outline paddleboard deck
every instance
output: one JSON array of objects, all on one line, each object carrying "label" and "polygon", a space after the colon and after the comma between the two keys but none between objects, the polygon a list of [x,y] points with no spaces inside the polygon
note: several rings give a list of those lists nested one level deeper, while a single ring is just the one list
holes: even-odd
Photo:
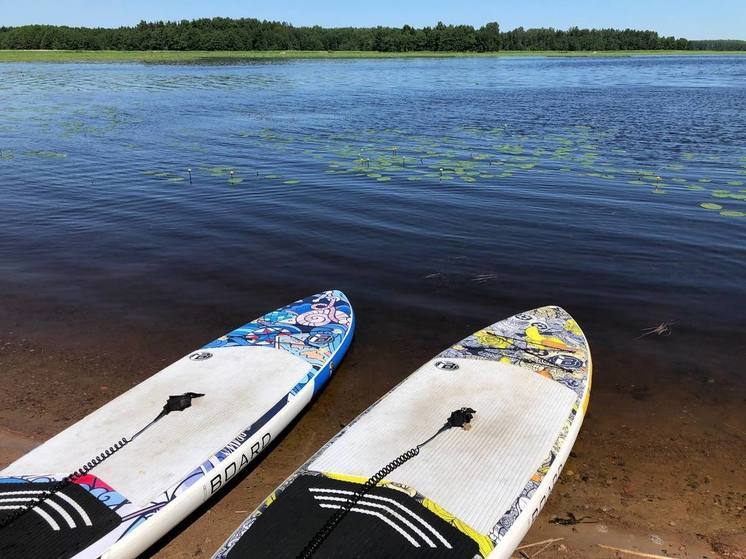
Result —
[{"label": "paddleboard deck", "polygon": [[[345,428],[269,496],[263,504],[247,518],[216,553],[214,559],[300,557],[314,540],[318,546],[312,556],[327,559],[408,557],[472,559],[509,557],[541,510],[567,458],[582,422],[590,394],[591,358],[587,341],[573,318],[559,307],[544,307],[499,321],[454,345],[424,365]],[[434,436],[452,412],[466,407],[476,411],[468,429],[446,429],[415,452],[404,454]],[[325,527],[341,509],[348,510],[325,535]],[[384,468],[381,482],[363,488],[366,481]]]},{"label": "paddleboard deck", "polygon": [[[208,498],[215,494],[262,452],[326,383],[349,346],[354,328],[354,316],[347,297],[339,291],[327,291],[298,301],[260,317],[193,352],[134,387],[0,471],[0,556],[17,559],[56,558],[63,559],[120,558],[137,556]],[[165,404],[173,396],[173,410],[166,412]]]}]

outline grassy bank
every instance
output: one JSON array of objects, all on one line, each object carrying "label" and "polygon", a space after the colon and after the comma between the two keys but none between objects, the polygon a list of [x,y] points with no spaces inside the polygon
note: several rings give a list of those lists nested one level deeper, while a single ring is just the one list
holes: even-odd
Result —
[{"label": "grassy bank", "polygon": [[602,51],[507,51],[484,53],[462,52],[413,52],[393,53],[369,51],[73,51],[51,50],[0,50],[0,62],[129,62],[152,63],[190,63],[268,59],[344,59],[373,58],[441,58],[464,57],[510,57],[533,56],[562,57],[608,57],[650,55],[714,55],[735,54],[746,55],[746,51]]}]

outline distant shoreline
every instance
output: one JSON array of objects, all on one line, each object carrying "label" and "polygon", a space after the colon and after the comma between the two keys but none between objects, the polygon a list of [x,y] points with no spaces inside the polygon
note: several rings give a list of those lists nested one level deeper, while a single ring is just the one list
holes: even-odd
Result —
[{"label": "distant shoreline", "polygon": [[162,50],[154,51],[49,50],[0,50],[0,63],[11,62],[115,62],[164,63],[194,63],[214,61],[317,59],[369,59],[392,58],[482,58],[509,57],[612,57],[657,56],[746,55],[746,51],[649,50],[591,51],[507,51],[485,52],[444,52],[422,51],[399,52],[355,51],[169,51]]}]

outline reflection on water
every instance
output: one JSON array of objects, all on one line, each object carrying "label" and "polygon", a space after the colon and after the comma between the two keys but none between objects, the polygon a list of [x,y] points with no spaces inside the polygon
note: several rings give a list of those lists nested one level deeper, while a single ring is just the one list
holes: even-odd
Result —
[{"label": "reflection on water", "polygon": [[[442,336],[449,343],[479,326],[525,308],[551,303],[567,307],[600,343],[628,343],[645,327],[675,320],[674,333],[663,347],[689,364],[736,352],[732,337],[744,327],[746,255],[746,59],[737,57],[655,57],[612,59],[489,59],[306,61],[225,66],[155,66],[116,64],[0,64],[0,194],[4,210],[0,234],[0,294],[60,301],[102,318],[123,317],[134,309],[143,316],[192,316],[209,305],[229,327],[240,320],[244,301],[277,301],[331,287],[344,288],[377,327],[369,343],[390,344],[385,321],[395,320],[404,332],[458,325]],[[645,339],[628,349],[633,353],[649,342]]]}]

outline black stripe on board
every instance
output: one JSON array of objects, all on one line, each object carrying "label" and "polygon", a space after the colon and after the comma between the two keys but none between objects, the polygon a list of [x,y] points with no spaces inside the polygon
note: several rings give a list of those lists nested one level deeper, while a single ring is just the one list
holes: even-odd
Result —
[{"label": "black stripe on board", "polygon": [[69,484],[61,490],[48,494],[56,483],[2,483],[0,487],[0,527],[6,518],[18,513],[20,507],[28,510],[0,529],[0,556],[4,559],[68,559],[110,532],[121,523],[121,518],[95,497],[76,484]]},{"label": "black stripe on board", "polygon": [[[383,487],[376,487],[359,500],[319,548],[313,558],[322,559],[341,559],[364,558],[368,559],[409,558],[438,559],[470,559],[481,557],[477,543],[404,492]],[[231,549],[227,555],[229,559],[263,559],[296,558],[325,523],[360,486],[356,484],[315,475],[302,475],[295,479],[261,515]]]}]

